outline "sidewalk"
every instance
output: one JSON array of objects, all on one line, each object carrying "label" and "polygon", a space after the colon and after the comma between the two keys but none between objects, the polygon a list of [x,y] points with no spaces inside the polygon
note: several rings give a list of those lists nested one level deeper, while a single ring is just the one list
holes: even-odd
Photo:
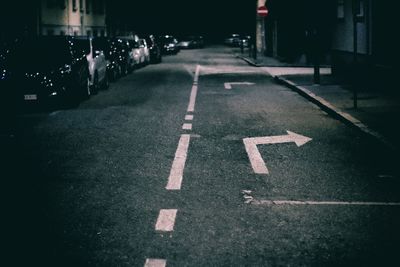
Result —
[{"label": "sidewalk", "polygon": [[[300,68],[296,66],[276,66],[276,62],[271,66],[262,68],[279,82],[284,84],[300,94],[317,105],[332,116],[349,125],[356,128],[362,132],[379,140],[391,149],[396,151],[400,149],[399,130],[398,126],[400,119],[400,93],[383,89],[383,85],[373,86],[367,90],[359,90],[358,95],[358,109],[353,108],[353,91],[354,87],[350,84],[345,82],[330,74],[330,68],[321,68],[321,82],[318,86],[313,83],[313,68]],[[265,62],[271,59],[266,57]]]}]

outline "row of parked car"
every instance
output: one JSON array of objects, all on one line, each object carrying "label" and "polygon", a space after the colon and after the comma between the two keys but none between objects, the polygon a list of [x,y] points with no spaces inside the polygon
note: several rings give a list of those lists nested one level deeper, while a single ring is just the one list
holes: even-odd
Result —
[{"label": "row of parked car", "polygon": [[115,38],[101,37],[69,36],[44,36],[26,39],[16,39],[0,48],[0,85],[3,96],[3,100],[7,99],[7,103],[0,103],[3,108],[8,104],[12,109],[19,104],[25,105],[47,105],[60,104],[75,105],[95,94],[102,88],[105,89],[109,87],[109,82],[114,81],[138,68],[151,63],[161,63],[163,54],[171,53],[175,54],[179,52],[180,47],[178,41],[173,36],[165,35],[157,38],[153,35],[146,35],[142,38],[136,35],[120,36]]},{"label": "row of parked car", "polygon": [[229,46],[236,47],[249,47],[251,38],[250,35],[242,34],[238,34],[234,33],[232,34],[231,34],[224,39],[224,43]]}]

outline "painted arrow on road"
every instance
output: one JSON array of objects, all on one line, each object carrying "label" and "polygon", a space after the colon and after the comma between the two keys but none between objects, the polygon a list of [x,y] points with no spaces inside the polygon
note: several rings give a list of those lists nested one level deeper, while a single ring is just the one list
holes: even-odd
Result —
[{"label": "painted arrow on road", "polygon": [[224,85],[225,89],[229,90],[232,89],[232,85],[254,85],[254,83],[248,82],[226,82],[228,83],[224,83]]},{"label": "painted arrow on road", "polygon": [[256,145],[274,144],[283,143],[289,143],[294,142],[299,147],[303,145],[312,140],[311,138],[304,136],[298,134],[287,130],[288,135],[277,136],[245,138],[243,140],[245,147],[247,153],[254,172],[258,174],[269,174],[268,168],[267,168],[265,163]]}]

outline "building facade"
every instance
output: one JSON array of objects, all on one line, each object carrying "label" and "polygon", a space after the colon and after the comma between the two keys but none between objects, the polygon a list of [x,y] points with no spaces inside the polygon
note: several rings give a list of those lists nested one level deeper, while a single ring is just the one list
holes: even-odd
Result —
[{"label": "building facade", "polygon": [[278,58],[286,62],[307,64],[313,62],[315,57],[319,57],[323,63],[329,62],[329,54],[331,46],[331,42],[333,22],[333,14],[334,0],[266,0],[266,6],[269,11],[268,15],[265,19],[265,49],[264,54]]},{"label": "building facade", "polygon": [[106,7],[105,0],[40,0],[39,25],[39,35],[77,35],[100,36],[106,36]]},{"label": "building facade", "polygon": [[339,75],[352,72],[354,68],[358,69],[361,73],[363,77],[384,77],[385,81],[389,77],[394,77],[398,69],[396,62],[398,58],[396,51],[400,45],[394,29],[396,14],[396,9],[392,6],[392,2],[388,0],[337,0],[336,21],[335,27],[333,32],[332,53],[332,66],[333,72]]}]

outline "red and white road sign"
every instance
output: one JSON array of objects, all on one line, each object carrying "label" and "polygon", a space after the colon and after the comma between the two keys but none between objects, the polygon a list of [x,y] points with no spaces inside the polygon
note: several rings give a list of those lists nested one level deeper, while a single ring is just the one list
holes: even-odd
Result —
[{"label": "red and white road sign", "polygon": [[258,8],[257,11],[258,16],[262,17],[266,17],[268,13],[268,9],[264,6],[262,6]]}]

